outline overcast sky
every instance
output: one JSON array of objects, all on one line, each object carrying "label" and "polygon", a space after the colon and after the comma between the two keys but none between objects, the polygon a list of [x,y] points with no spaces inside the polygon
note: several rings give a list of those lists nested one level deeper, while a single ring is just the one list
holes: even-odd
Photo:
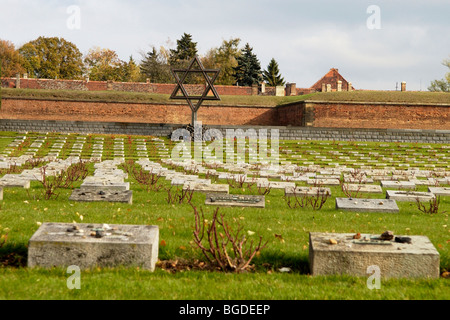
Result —
[{"label": "overcast sky", "polygon": [[12,41],[18,47],[40,36],[57,36],[73,42],[84,55],[94,46],[115,50],[122,60],[128,60],[131,55],[140,62],[141,53],[162,45],[173,48],[183,33],[191,34],[201,56],[211,48],[220,46],[223,40],[241,38],[241,48],[248,42],[265,70],[272,56],[279,64],[281,73],[287,82],[296,83],[298,87],[310,87],[332,68],[338,68],[340,73],[358,89],[396,90],[396,83],[408,82],[408,90],[426,90],[432,80],[443,78],[448,69],[441,64],[443,60],[450,57],[450,0],[389,0],[383,1],[369,0],[319,0],[313,1],[279,0],[136,0],[130,1],[104,0],[0,0],[0,39]]}]

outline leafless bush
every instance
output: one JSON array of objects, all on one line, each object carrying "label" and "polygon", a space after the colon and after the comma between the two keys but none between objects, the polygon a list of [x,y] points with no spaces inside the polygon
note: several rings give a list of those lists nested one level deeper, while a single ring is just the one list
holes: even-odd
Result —
[{"label": "leafless bush", "polygon": [[255,246],[253,240],[248,243],[248,238],[243,234],[243,228],[238,222],[232,227],[229,223],[225,221],[223,213],[219,215],[219,207],[214,211],[211,222],[206,220],[202,208],[199,213],[196,207],[192,205],[194,212],[195,221],[194,236],[194,243],[199,248],[210,263],[217,266],[223,271],[241,272],[247,270],[256,254],[266,247],[267,243],[262,244],[262,237],[260,237],[258,242]]},{"label": "leafless bush", "polygon": [[192,200],[194,192],[194,190],[190,190],[190,188],[185,189],[181,188],[177,188],[173,191],[171,186],[170,188],[166,189],[168,196],[166,199],[169,205],[170,204],[180,204],[185,203],[185,202],[190,204]]},{"label": "leafless bush", "polygon": [[322,193],[321,188],[317,188],[317,191],[315,195],[309,195],[305,193],[297,194],[294,188],[293,196],[286,196],[284,197],[287,204],[290,209],[305,208],[311,207],[314,210],[320,210],[326,202],[331,195],[328,190]]},{"label": "leafless bush", "polygon": [[427,214],[432,214],[445,213],[445,210],[444,212],[440,212],[440,196],[437,196],[428,202],[428,207],[427,205],[422,203],[418,198],[416,200],[417,206],[420,211]]}]

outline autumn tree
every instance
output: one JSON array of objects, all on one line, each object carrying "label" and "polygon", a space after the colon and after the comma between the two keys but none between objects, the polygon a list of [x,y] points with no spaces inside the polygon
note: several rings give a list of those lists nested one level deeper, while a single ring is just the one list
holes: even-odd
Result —
[{"label": "autumn tree", "polygon": [[123,62],[122,65],[122,77],[121,81],[126,82],[138,82],[142,80],[141,78],[140,68],[138,64],[137,65],[133,57],[134,56],[130,56],[128,63]]},{"label": "autumn tree", "polygon": [[[450,72],[448,72],[445,76],[445,78],[440,80],[434,80],[428,89],[430,91],[436,92],[434,91],[450,92]],[[442,64],[450,69],[450,59],[445,59]]]},{"label": "autumn tree", "polygon": [[263,78],[266,83],[270,86],[276,87],[277,86],[284,86],[285,83],[284,78],[281,77],[278,64],[274,58],[272,58],[266,70],[263,71]]},{"label": "autumn tree", "polygon": [[211,49],[202,60],[205,67],[209,68],[220,69],[219,75],[215,83],[221,85],[231,85],[235,84],[235,72],[234,68],[236,68],[238,64],[237,59],[241,54],[241,50],[238,48],[240,41],[239,37],[234,39],[226,40],[225,39],[220,47]]},{"label": "autumn tree", "polygon": [[93,47],[95,48],[90,49],[88,53],[84,59],[85,66],[90,80],[97,81],[122,81],[123,77],[124,65],[126,63],[120,60],[116,52],[110,49],[104,49],[97,47]]},{"label": "autumn tree", "polygon": [[258,84],[262,81],[261,68],[260,63],[257,57],[253,52],[253,48],[247,43],[244,48],[241,52],[241,56],[237,57],[237,61],[238,65],[233,69],[235,72],[235,83],[242,86],[250,86],[254,84]]},{"label": "autumn tree", "polygon": [[16,74],[20,73],[24,73],[25,71],[21,64],[21,60],[19,52],[15,48],[14,44],[9,41],[0,39],[0,51],[1,73],[1,77],[12,77],[16,76]]},{"label": "autumn tree", "polygon": [[52,37],[40,37],[37,39],[29,42],[19,48],[19,52],[22,58],[22,66],[28,73],[30,77],[54,79],[80,79],[83,75],[83,64],[82,55],[78,48],[72,43],[62,38]]}]

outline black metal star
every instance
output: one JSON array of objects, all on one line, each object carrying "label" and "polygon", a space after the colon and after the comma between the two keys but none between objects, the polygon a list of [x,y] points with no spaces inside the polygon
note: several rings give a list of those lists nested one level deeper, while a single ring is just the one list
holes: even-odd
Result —
[{"label": "black metal star", "polygon": [[[186,100],[191,108],[192,114],[192,126],[196,122],[197,116],[197,112],[205,100],[221,100],[219,95],[214,87],[214,83],[219,75],[220,69],[205,69],[197,55],[195,56],[190,63],[187,69],[172,69],[172,73],[177,83],[177,85],[174,90],[170,98],[171,99],[178,99]],[[184,86],[184,82],[190,73],[201,73],[206,81],[206,85],[205,90],[201,96],[190,96],[186,90]],[[194,64],[198,64],[198,69],[194,69]],[[211,90],[213,95],[211,96],[208,95]],[[196,104],[193,103],[193,100],[198,100]],[[181,78],[179,77],[178,73],[182,73]],[[178,95],[180,90],[182,95]],[[213,74],[210,76],[207,74]]]}]

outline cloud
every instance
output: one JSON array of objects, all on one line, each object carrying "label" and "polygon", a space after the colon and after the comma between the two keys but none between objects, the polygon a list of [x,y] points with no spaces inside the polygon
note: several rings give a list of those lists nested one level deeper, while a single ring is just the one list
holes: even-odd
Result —
[{"label": "cloud", "polygon": [[[287,81],[297,83],[298,87],[307,87],[313,84],[331,68],[335,67],[358,88],[377,89],[392,89],[397,81],[410,80],[408,88],[419,90],[421,81],[423,90],[432,80],[444,77],[445,69],[440,63],[449,55],[450,38],[442,35],[450,34],[450,27],[447,15],[449,7],[448,2],[443,0],[419,1],[377,1],[381,15],[381,30],[369,30],[366,25],[368,17],[367,8],[374,3],[368,0],[357,1],[343,0],[338,2],[332,0],[310,1],[287,0],[280,2],[265,0],[231,0],[227,1],[211,0],[178,0],[152,1],[136,0],[129,2],[114,0],[46,0],[4,0],[0,14],[0,38],[10,40],[19,46],[40,36],[58,36],[75,43],[84,54],[93,46],[114,49],[124,61],[132,54],[138,60],[142,51],[148,51],[152,45],[156,46],[167,45],[168,39],[174,45],[184,32],[192,34],[194,41],[198,42],[199,54],[205,54],[210,48],[220,46],[221,41],[239,37],[242,45],[249,42],[260,60],[262,68],[266,68],[271,58],[275,58],[279,64],[281,72]],[[67,8],[71,4],[81,8],[81,28],[76,30],[67,29]]]}]

